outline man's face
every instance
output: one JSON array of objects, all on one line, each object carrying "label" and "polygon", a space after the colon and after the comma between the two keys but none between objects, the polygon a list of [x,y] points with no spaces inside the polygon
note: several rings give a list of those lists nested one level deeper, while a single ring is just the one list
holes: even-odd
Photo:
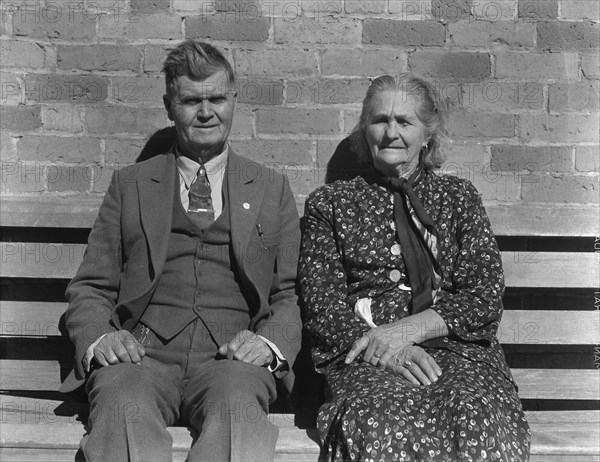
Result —
[{"label": "man's face", "polygon": [[223,151],[231,129],[235,105],[235,93],[228,83],[226,71],[220,71],[203,80],[192,80],[186,76],[181,76],[174,80],[173,84],[163,99],[169,117],[174,123],[178,136],[178,146],[181,152],[192,159],[200,159],[205,162]]}]

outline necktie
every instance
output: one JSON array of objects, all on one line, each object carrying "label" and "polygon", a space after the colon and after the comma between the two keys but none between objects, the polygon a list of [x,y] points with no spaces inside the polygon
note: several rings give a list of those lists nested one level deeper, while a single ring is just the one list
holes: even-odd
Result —
[{"label": "necktie", "polygon": [[203,229],[213,223],[214,219],[214,211],[212,203],[210,182],[209,183],[204,165],[201,165],[196,178],[190,187],[189,194],[189,198],[188,215],[192,221],[198,228]]}]

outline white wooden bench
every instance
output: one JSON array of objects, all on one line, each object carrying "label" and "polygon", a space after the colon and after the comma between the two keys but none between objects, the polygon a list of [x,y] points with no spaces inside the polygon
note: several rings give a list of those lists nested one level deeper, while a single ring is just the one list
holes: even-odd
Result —
[{"label": "white wooden bench", "polygon": [[[492,204],[487,207],[502,251],[507,289],[504,314],[499,335],[515,377],[532,429],[532,461],[600,461],[600,365],[598,269],[599,241],[594,245],[598,232],[597,209],[573,206],[552,209],[532,206],[513,207]],[[2,198],[0,205],[2,233],[0,272],[2,279],[0,309],[2,354],[0,361],[0,461],[75,460],[87,413],[87,404],[74,399],[65,400],[56,390],[71,366],[72,349],[58,322],[66,307],[62,294],[67,282],[74,274],[82,258],[85,241],[99,205],[98,198]],[[291,413],[274,413],[271,418],[280,428],[277,461],[317,461],[319,452],[315,431],[310,424],[299,425],[298,417]],[[174,460],[184,460],[192,439],[186,427],[169,428],[174,438]],[[316,402],[314,395],[298,402]]]}]

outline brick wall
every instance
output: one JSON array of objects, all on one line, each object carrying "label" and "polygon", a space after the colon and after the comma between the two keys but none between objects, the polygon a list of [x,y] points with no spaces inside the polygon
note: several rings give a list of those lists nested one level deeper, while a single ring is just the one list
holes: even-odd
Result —
[{"label": "brick wall", "polygon": [[557,204],[594,207],[599,203],[598,97],[599,93],[599,7],[595,0],[160,0],[1,1],[1,108],[2,196],[100,197],[107,187],[112,169],[134,160],[149,135],[169,124],[162,106],[163,81],[159,69],[167,51],[185,37],[203,38],[223,50],[234,66],[239,80],[239,99],[232,136],[233,146],[241,153],[287,171],[300,206],[307,194],[324,181],[324,169],[336,146],[355,125],[369,77],[411,69],[436,81],[452,108],[446,170],[471,179],[480,190],[488,206],[518,205],[536,207]]}]

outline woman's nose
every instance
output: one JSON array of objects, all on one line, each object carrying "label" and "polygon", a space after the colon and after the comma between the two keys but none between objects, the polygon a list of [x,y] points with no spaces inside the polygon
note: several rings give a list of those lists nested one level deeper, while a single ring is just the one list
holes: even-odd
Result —
[{"label": "woman's nose", "polygon": [[386,132],[385,134],[388,139],[396,139],[400,136],[398,124],[394,121],[388,123],[386,128]]}]

